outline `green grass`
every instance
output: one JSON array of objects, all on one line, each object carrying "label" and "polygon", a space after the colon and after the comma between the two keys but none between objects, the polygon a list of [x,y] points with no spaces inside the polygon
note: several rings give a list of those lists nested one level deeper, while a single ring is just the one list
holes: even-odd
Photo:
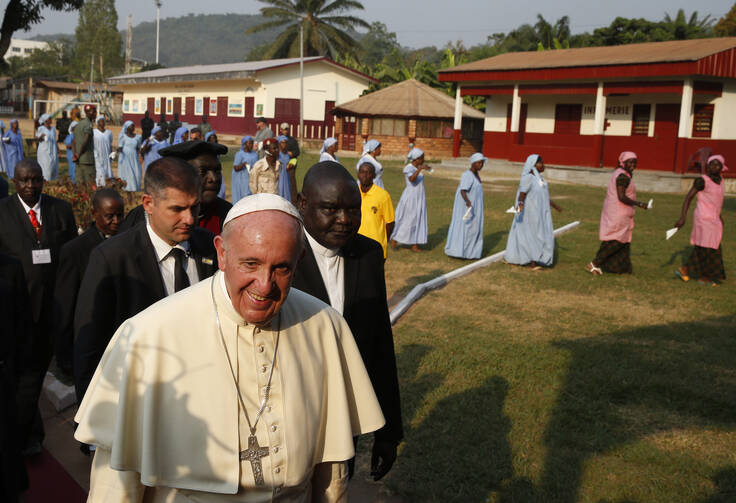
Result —
[{"label": "green grass", "polygon": [[[736,501],[736,293],[735,288],[736,198],[726,198],[723,213],[725,224],[723,246],[728,281],[715,289],[674,279],[673,271],[688,256],[692,209],[686,227],[667,242],[663,233],[677,220],[683,196],[639,193],[639,199],[655,198],[655,210],[637,212],[632,250],[634,275],[593,277],[583,270],[598,249],[598,222],[605,189],[552,183],[551,196],[565,209],[561,214],[553,212],[555,227],[580,219],[580,228],[558,239],[556,267],[540,272],[497,264],[455,281],[419,300],[394,327],[405,429],[399,457],[384,485],[407,502],[614,502],[711,503]],[[429,215],[429,242],[424,253],[390,250],[386,268],[389,297],[394,304],[416,284],[467,263],[444,256],[443,249],[459,173],[437,171],[425,177]],[[485,255],[504,249],[511,217],[503,212],[512,204],[516,180],[490,180],[490,174],[481,172],[485,182]],[[404,187],[400,161],[386,162],[385,182],[395,205]],[[362,441],[358,477],[366,477],[368,444]],[[317,156],[303,154],[297,174],[298,181]],[[230,178],[232,154],[223,159],[226,181]],[[343,159],[352,173],[355,159]]]}]

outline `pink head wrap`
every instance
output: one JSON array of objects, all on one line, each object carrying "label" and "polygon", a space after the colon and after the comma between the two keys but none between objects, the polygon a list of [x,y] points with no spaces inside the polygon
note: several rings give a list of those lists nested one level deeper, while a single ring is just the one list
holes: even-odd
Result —
[{"label": "pink head wrap", "polygon": [[728,171],[728,167],[725,163],[725,159],[722,155],[718,154],[719,155],[713,155],[708,158],[707,163],[709,165],[712,160],[717,160],[721,163],[722,167],[722,171]]},{"label": "pink head wrap", "polygon": [[621,167],[623,167],[626,161],[630,159],[638,159],[637,155],[633,152],[629,151],[625,151],[620,154],[618,160],[620,168]]}]

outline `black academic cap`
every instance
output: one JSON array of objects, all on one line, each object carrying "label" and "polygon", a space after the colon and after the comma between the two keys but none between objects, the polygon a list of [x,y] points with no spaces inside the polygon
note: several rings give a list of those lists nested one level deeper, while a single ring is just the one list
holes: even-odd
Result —
[{"label": "black academic cap", "polygon": [[194,140],[179,143],[159,150],[159,154],[164,157],[176,157],[186,160],[190,160],[202,154],[211,154],[217,156],[226,154],[229,149],[225,146],[217,143]]}]

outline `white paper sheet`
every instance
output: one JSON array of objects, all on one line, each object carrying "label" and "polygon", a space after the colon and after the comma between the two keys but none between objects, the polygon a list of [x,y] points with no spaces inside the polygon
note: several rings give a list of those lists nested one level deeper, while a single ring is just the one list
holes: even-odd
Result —
[{"label": "white paper sheet", "polygon": [[462,218],[463,221],[466,221],[472,218],[473,211],[472,206],[470,207],[468,207],[465,213]]},{"label": "white paper sheet", "polygon": [[652,209],[653,207],[653,199],[648,200],[647,209]]},{"label": "white paper sheet", "polygon": [[508,209],[507,209],[505,213],[512,214],[517,214],[518,212],[517,208],[513,206]]},{"label": "white paper sheet", "polygon": [[675,227],[666,231],[666,240],[668,240],[680,229],[676,227]]}]

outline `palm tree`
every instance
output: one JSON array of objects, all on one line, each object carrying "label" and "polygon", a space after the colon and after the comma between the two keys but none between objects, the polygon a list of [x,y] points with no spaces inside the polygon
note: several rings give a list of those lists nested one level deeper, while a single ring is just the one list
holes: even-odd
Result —
[{"label": "palm tree", "polygon": [[363,4],[355,0],[259,0],[270,6],[261,8],[261,14],[265,17],[275,19],[248,29],[245,33],[250,33],[283,26],[283,30],[262,56],[266,59],[300,56],[300,44],[299,29],[303,26],[304,44],[304,56],[328,55],[334,59],[338,58],[340,54],[356,55],[357,42],[346,31],[360,27],[369,29],[370,25],[361,18],[343,14],[353,9],[364,10]]},{"label": "palm tree", "polygon": [[663,23],[668,31],[670,31],[674,39],[681,40],[706,37],[710,34],[714,21],[708,14],[703,18],[699,18],[698,12],[694,11],[688,20],[683,9],[679,9],[676,16],[673,18],[666,12]]}]

